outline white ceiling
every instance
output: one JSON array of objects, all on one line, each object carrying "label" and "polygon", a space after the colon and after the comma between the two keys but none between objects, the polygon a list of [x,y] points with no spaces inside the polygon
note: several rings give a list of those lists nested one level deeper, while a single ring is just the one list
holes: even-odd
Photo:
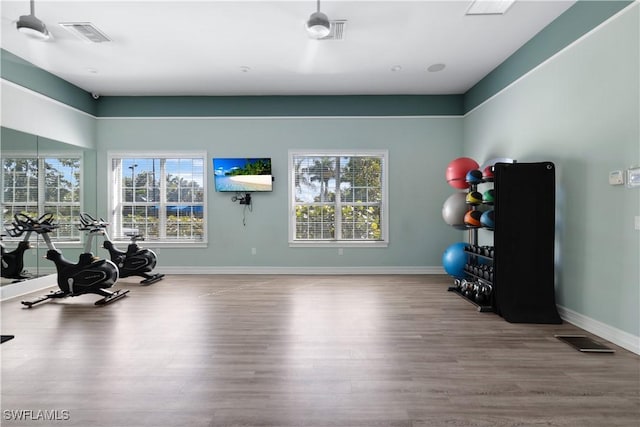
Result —
[{"label": "white ceiling", "polygon": [[[518,0],[504,15],[465,16],[470,1],[322,1],[321,9],[332,20],[347,19],[344,40],[310,40],[304,29],[304,22],[316,8],[316,0],[274,1],[100,1],[94,0],[76,1],[36,0],[35,15],[44,21],[54,39],[44,42],[28,38],[14,28],[18,16],[29,14],[29,0],[1,0],[1,47],[88,91],[102,95],[269,95],[400,94],[460,94],[466,91],[573,4],[574,0]],[[92,45],[82,41],[59,26],[59,22],[91,22],[114,41]],[[439,63],[447,65],[441,72],[428,72],[427,67]]]}]

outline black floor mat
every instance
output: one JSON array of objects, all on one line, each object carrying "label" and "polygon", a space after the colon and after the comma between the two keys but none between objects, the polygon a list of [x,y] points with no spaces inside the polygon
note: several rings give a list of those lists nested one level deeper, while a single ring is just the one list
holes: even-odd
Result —
[{"label": "black floor mat", "polygon": [[581,352],[609,353],[614,353],[614,350],[606,346],[595,341],[588,337],[581,335],[555,335],[555,337],[564,342],[565,342]]},{"label": "black floor mat", "polygon": [[14,338],[14,335],[1,335],[0,343],[3,343],[10,340]]}]

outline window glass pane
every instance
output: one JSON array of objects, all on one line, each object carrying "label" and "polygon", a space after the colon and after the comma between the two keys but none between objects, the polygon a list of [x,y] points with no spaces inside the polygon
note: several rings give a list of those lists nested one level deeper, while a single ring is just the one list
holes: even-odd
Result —
[{"label": "window glass pane", "polygon": [[190,239],[201,240],[203,236],[203,211],[202,206],[168,206],[166,210],[167,223],[166,234],[168,239]]},{"label": "window glass pane", "polygon": [[156,207],[150,206],[134,206],[128,205],[123,207],[122,224],[122,228],[121,233],[116,233],[120,236],[130,237],[132,235],[141,235],[147,238],[153,239],[158,237],[158,211]]},{"label": "window glass pane", "polygon": [[302,205],[296,207],[296,238],[301,239],[335,239],[335,211],[334,207],[330,205],[320,206],[306,206]]},{"label": "window glass pane", "polygon": [[349,240],[377,240],[381,239],[380,215],[380,208],[372,206],[350,206],[342,208],[342,238]]},{"label": "window glass pane", "polygon": [[352,241],[367,240],[384,240],[382,220],[382,208],[384,197],[382,185],[383,179],[384,155],[326,155],[320,156],[314,155],[292,154],[291,160],[294,188],[292,192],[295,211],[292,227],[294,240],[348,240]]},{"label": "window glass pane", "polygon": [[50,236],[58,240],[80,240],[80,234],[76,227],[80,210],[81,178],[81,157],[58,157],[50,155],[42,158],[27,157],[3,158],[3,223],[8,226],[13,220],[16,213],[23,213],[36,218],[44,213],[52,213],[59,227]]},{"label": "window glass pane", "polygon": [[[352,157],[350,158],[344,158],[341,162],[341,177],[342,181],[341,186],[343,200],[350,202],[381,202],[381,194],[380,190],[382,179],[382,163],[380,158],[368,157]],[[370,189],[377,189],[377,192],[371,192]]]},{"label": "window glass pane", "polygon": [[117,171],[121,163],[121,189],[115,189],[120,196],[122,235],[115,229],[115,236],[121,236],[129,230],[135,230],[146,238],[164,241],[178,241],[197,242],[204,241],[205,236],[204,215],[204,204],[205,194],[204,185],[205,175],[204,158],[179,157],[129,158],[113,159],[113,170]]},{"label": "window glass pane", "polygon": [[67,158],[47,158],[45,161],[45,202],[64,202],[69,203],[78,202],[80,198],[80,186],[79,182],[80,174],[80,163],[79,159]]},{"label": "window glass pane", "polygon": [[130,198],[131,194],[135,194],[135,202],[151,202],[156,201],[159,194],[159,183],[157,179],[157,175],[159,172],[159,163],[154,159],[136,159],[134,163],[126,167],[130,169],[132,174],[131,177],[132,187],[129,193]]},{"label": "window glass pane", "polygon": [[336,182],[336,157],[296,157],[294,159],[296,190],[296,201],[303,202],[322,202],[335,200]]}]

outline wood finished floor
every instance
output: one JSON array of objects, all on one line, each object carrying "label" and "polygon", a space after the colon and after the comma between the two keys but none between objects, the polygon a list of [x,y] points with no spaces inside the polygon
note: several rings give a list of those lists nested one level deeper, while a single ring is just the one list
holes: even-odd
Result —
[{"label": "wood finished floor", "polygon": [[[145,288],[128,278],[117,282],[132,291],[124,299],[102,308],[92,305],[97,296],[85,296],[47,303],[25,310],[16,299],[2,303],[2,334],[14,334],[16,338],[0,346],[2,426],[257,426],[408,427],[443,426],[640,426],[640,357],[618,347],[613,355],[583,354],[554,338],[554,334],[584,332],[571,325],[541,325],[511,324],[490,313],[479,313],[467,302],[446,290],[451,280],[444,276],[238,276],[174,275]],[[8,411],[18,410],[46,411],[68,411],[68,421],[11,420]]]}]

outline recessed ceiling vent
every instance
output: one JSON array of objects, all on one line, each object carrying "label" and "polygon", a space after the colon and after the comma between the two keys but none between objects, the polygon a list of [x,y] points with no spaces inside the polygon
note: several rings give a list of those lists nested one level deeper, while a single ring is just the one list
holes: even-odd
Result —
[{"label": "recessed ceiling vent", "polygon": [[344,33],[347,20],[330,20],[330,31],[328,35],[319,39],[320,40],[344,40]]},{"label": "recessed ceiling vent", "polygon": [[87,22],[67,22],[58,24],[74,35],[79,38],[86,42],[96,43],[108,42],[112,40],[91,23]]}]

